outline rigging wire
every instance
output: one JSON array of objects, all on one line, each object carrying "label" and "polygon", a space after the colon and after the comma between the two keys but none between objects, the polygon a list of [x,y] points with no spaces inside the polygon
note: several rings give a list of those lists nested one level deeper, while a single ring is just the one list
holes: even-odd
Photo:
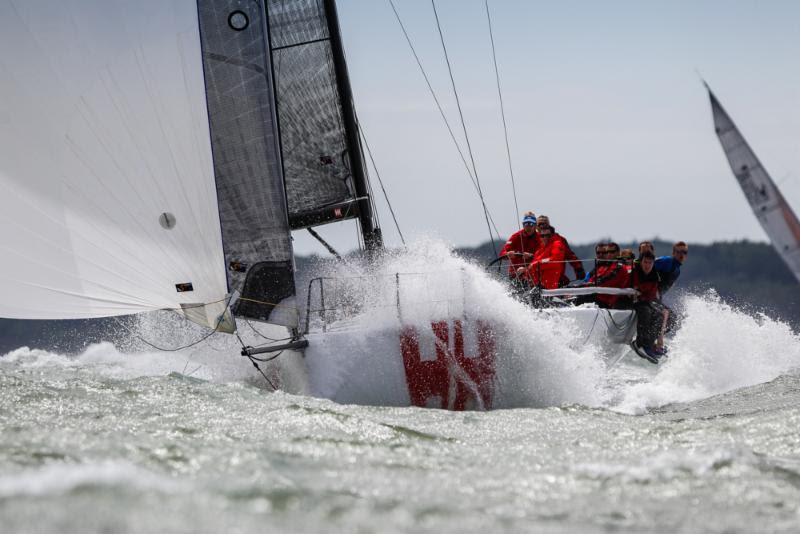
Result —
[{"label": "rigging wire", "polygon": [[[495,71],[497,88],[504,133],[509,172],[511,181],[515,208],[515,212],[518,216],[520,212],[518,205],[517,194],[513,169],[506,117],[504,111],[504,106],[498,65],[496,56],[496,52],[488,0],[484,0],[485,5],[491,45],[493,62]],[[517,216],[517,226],[521,225]]]},{"label": "rigging wire", "polygon": [[[401,29],[423,77],[430,93],[436,105],[442,119],[454,144],[474,188],[478,192],[478,186],[464,154],[449,122],[437,95],[425,70],[402,20],[397,10],[393,0],[388,0],[397,21]],[[499,236],[499,232],[490,213],[484,203],[484,211],[490,221],[495,233]]]},{"label": "rigging wire", "polygon": [[[145,339],[139,334],[135,332],[122,322],[115,317],[114,318],[115,323],[120,326],[141,342],[157,350],[164,352],[176,352],[196,345],[206,340],[219,331],[219,329],[224,319],[224,311],[218,318],[215,326],[211,331],[195,341],[179,347],[173,348],[169,348],[161,347]],[[230,303],[232,296],[226,296],[226,310]],[[200,306],[205,306],[201,304]]]},{"label": "rigging wire", "polygon": [[[273,391],[277,391],[277,387],[267,376],[257,363],[262,360],[251,355],[247,354],[243,352],[242,355],[247,357],[251,363],[263,377],[273,390]],[[241,345],[243,349],[248,348],[237,331],[234,331],[234,333]],[[282,354],[282,350],[278,355]]]},{"label": "rigging wire", "polygon": [[489,219],[487,206],[486,206],[473,154],[461,105],[449,57],[436,7],[435,0],[430,0],[433,10],[437,28],[442,46],[455,99],[467,147],[467,151],[469,155],[475,179],[476,185],[483,209],[495,257],[498,255],[494,237]]},{"label": "rigging wire", "polygon": [[380,174],[373,157],[365,133],[359,121],[358,123],[358,127],[366,149],[369,158],[374,170],[388,207],[394,223],[402,243],[405,247],[406,243],[401,230],[395,213],[382,180]]}]

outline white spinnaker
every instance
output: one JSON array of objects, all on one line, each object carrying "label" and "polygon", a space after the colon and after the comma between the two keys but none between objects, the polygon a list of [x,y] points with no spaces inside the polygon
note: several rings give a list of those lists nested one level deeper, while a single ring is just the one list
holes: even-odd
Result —
[{"label": "white spinnaker", "polygon": [[[208,312],[208,325],[223,308],[227,290],[210,145],[196,7],[193,0],[0,0],[0,155],[0,251],[0,317],[37,319],[80,318],[119,315],[196,303],[221,303]],[[165,212],[174,215],[174,228],[164,228],[158,220]],[[192,283],[193,291],[178,292],[175,284]]]},{"label": "white spinnaker", "polygon": [[776,250],[795,276],[800,282],[800,222],[795,214],[728,114],[721,105],[715,95],[708,89],[711,102],[715,129],[732,170],[752,209]]}]

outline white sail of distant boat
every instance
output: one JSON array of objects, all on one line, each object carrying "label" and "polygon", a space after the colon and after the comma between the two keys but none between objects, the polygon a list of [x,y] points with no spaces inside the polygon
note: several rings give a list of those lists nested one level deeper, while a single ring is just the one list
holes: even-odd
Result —
[{"label": "white sail of distant boat", "polygon": [[69,0],[46,2],[0,0],[0,129],[0,205],[2,265],[0,269],[0,317],[28,319],[92,318],[163,309],[175,310],[201,325],[229,332],[234,328],[230,313],[295,329],[298,324],[290,230],[358,217],[367,246],[379,244],[363,169],[333,0],[300,1],[174,0]]},{"label": "white sail of distant boat", "polygon": [[800,221],[732,120],[709,87],[706,85],[710,98],[715,129],[732,170],[754,213],[778,253],[794,275],[800,282]]}]

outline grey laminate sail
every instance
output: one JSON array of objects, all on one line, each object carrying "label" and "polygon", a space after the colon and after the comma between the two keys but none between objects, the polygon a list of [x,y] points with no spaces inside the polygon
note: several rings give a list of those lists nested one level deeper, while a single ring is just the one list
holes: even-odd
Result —
[{"label": "grey laminate sail", "polygon": [[241,296],[234,310],[236,315],[296,327],[298,316],[296,308],[292,249],[281,163],[266,21],[263,2],[254,0],[197,0],[206,91],[223,246],[230,291],[240,291]]},{"label": "grey laminate sail", "polygon": [[358,216],[357,188],[353,178],[353,165],[361,165],[361,161],[353,161],[353,150],[348,145],[345,115],[342,108],[342,95],[338,84],[328,17],[323,0],[268,0],[268,14],[285,177],[290,220],[292,228],[300,228]]},{"label": "grey laminate sail", "polygon": [[800,281],[800,222],[771,178],[712,91],[708,88],[716,131],[732,170],[753,211],[775,248],[789,268]]}]

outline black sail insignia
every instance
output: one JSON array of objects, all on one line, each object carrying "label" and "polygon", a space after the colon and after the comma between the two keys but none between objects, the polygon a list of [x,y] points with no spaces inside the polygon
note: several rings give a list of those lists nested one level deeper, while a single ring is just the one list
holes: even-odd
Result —
[{"label": "black sail insignia", "polygon": [[233,311],[236,315],[292,327],[297,325],[298,318],[294,299],[295,291],[292,250],[277,126],[264,6],[262,2],[255,0],[198,0],[198,11],[213,159],[223,244],[229,289],[241,293]]}]

